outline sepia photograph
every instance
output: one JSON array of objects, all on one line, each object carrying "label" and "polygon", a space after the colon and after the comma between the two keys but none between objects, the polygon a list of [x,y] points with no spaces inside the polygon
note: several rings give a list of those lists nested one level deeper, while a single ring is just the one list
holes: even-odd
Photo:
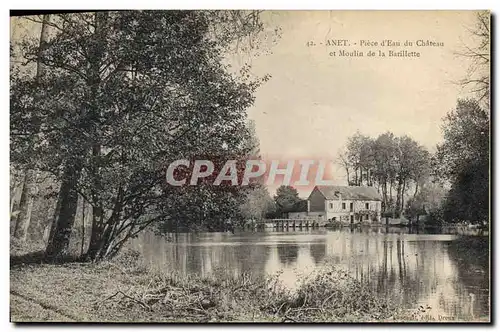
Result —
[{"label": "sepia photograph", "polygon": [[484,10],[170,10],[10,11],[9,163],[10,175],[10,322],[17,323],[355,323],[491,323],[490,54],[491,12]]}]

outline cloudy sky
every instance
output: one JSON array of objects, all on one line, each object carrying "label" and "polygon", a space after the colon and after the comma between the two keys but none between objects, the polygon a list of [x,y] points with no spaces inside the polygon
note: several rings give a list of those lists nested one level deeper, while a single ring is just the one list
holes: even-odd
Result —
[{"label": "cloudy sky", "polygon": [[[251,60],[254,75],[270,74],[272,78],[257,91],[255,104],[248,114],[255,121],[263,155],[272,158],[276,156],[283,158],[318,157],[334,159],[348,138],[358,130],[363,134],[374,136],[390,130],[397,135],[409,135],[432,151],[441,139],[441,118],[454,107],[457,98],[468,94],[455,84],[466,72],[468,65],[464,59],[455,54],[472,41],[467,29],[474,26],[476,13],[471,11],[356,12],[352,11],[284,11],[264,13],[264,21],[270,30],[279,25],[282,30],[282,36],[269,55],[263,55]],[[370,58],[365,55],[369,49],[378,50],[382,47],[360,48],[358,43],[362,40],[381,41],[385,39],[404,41],[428,40],[444,43],[444,47],[385,48],[397,51],[404,49],[420,52],[420,58]],[[328,54],[340,48],[324,46],[325,41],[334,39],[348,39],[352,46],[343,49],[364,51],[365,57],[353,58],[332,57]],[[341,169],[333,168],[336,183],[345,184],[345,177]],[[307,41],[313,41],[318,46],[306,47]],[[235,62],[249,61],[237,56]],[[301,196],[307,196],[308,192],[301,192]]]}]

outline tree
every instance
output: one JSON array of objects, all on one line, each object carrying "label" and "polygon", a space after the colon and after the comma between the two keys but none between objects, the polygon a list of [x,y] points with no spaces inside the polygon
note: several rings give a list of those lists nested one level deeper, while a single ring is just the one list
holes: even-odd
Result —
[{"label": "tree", "polygon": [[293,212],[296,207],[296,204],[300,202],[301,200],[298,195],[298,191],[294,187],[290,186],[282,185],[277,189],[276,194],[274,198],[276,205],[277,212],[281,214],[291,212]]},{"label": "tree", "polygon": [[244,219],[242,220],[260,220],[265,218],[266,214],[272,212],[275,208],[275,203],[265,186],[260,185],[255,187],[255,189],[249,191],[246,198],[244,202],[240,207],[242,215]]},{"label": "tree", "polygon": [[457,52],[457,54],[471,62],[465,77],[458,83],[464,87],[471,88],[473,93],[477,99],[479,103],[483,103],[489,109],[490,93],[490,34],[491,14],[488,10],[477,13],[475,26],[469,30],[472,40],[471,45],[464,45],[464,50]]},{"label": "tree", "polygon": [[[240,143],[228,151],[227,147],[222,148],[223,142],[219,143],[221,147],[217,153],[199,155],[191,160],[191,166],[195,160],[210,160],[214,165],[214,171],[212,175],[198,181],[199,186],[192,187],[168,188],[173,191],[169,196],[174,196],[169,208],[170,212],[169,218],[165,220],[159,225],[161,232],[184,230],[201,230],[218,231],[225,230],[229,223],[231,228],[236,224],[243,226],[248,219],[258,219],[263,217],[268,209],[267,205],[268,201],[273,202],[262,182],[262,178],[251,179],[248,186],[227,186],[213,187],[212,185],[227,160],[240,160],[237,164],[238,183],[241,183],[245,169],[246,160],[259,158],[259,143],[255,130],[255,123],[247,120],[246,130],[242,130]],[[189,179],[193,168],[189,167],[185,176]],[[205,147],[203,151],[210,151],[207,149],[214,147]],[[237,150],[241,153],[234,154]]]},{"label": "tree", "polygon": [[350,173],[351,165],[348,158],[348,152],[346,148],[342,148],[339,153],[337,159],[337,160],[339,163],[344,169],[346,173],[346,180],[349,186],[350,184]]},{"label": "tree", "polygon": [[[11,101],[11,137],[17,152],[13,159],[30,157],[28,163],[38,170],[52,173],[61,183],[50,240],[46,252],[48,258],[54,260],[66,254],[80,193],[92,207],[92,229],[87,258],[93,260],[111,257],[132,237],[152,223],[172,217],[172,199],[179,188],[165,188],[165,173],[170,161],[198,156],[201,152],[218,156],[227,151],[233,157],[243,158],[242,143],[248,135],[245,110],[254,102],[253,93],[262,81],[244,79],[249,67],[243,67],[240,77],[230,74],[223,60],[224,51],[236,39],[260,30],[260,23],[254,14],[237,13],[232,20],[220,12],[186,11],[123,11],[91,13],[58,14],[49,25],[54,33],[41,53],[37,45],[27,42],[23,44],[24,57],[27,63],[40,61],[50,72],[40,83],[22,75],[12,78]],[[233,30],[220,28],[234,26]]]},{"label": "tree", "polygon": [[[36,188],[36,181],[39,175],[30,168],[25,168],[23,164],[18,163],[13,167],[19,167],[23,169],[24,173],[20,184],[21,186],[21,193],[18,206],[10,208],[16,211],[16,215],[14,218],[14,228],[13,232],[14,238],[25,242],[27,235],[29,226],[31,221],[34,199]],[[38,44],[39,48],[39,52],[42,52],[48,39],[48,29],[47,25],[50,19],[50,15],[43,15],[40,36]],[[37,60],[36,67],[35,81],[42,78],[44,73],[44,64]]]},{"label": "tree", "polygon": [[405,194],[412,182],[414,183],[416,190],[415,188],[414,196],[416,196],[418,192],[418,184],[425,179],[429,171],[430,155],[426,149],[411,138],[407,136],[404,136],[397,139],[397,152],[395,156],[396,164],[397,193],[395,211],[398,216],[403,211]]},{"label": "tree", "polygon": [[392,191],[396,178],[397,168],[395,155],[397,151],[397,145],[396,138],[393,133],[388,132],[378,136],[373,145],[373,152],[375,161],[375,165],[373,173],[374,178],[375,178],[379,188],[382,192],[383,206],[383,212],[390,209],[392,206]]},{"label": "tree", "polygon": [[347,150],[344,156],[341,155],[341,160],[347,161],[354,175],[352,179],[348,178],[348,182],[356,186],[360,186],[364,183],[368,185],[372,185],[372,178],[370,174],[373,165],[372,142],[370,138],[357,131],[354,135],[348,138],[346,149]]},{"label": "tree", "polygon": [[[269,214],[276,213],[276,208],[274,200],[270,195],[264,183],[264,177],[262,176],[257,178],[252,179],[249,186],[246,189],[246,197],[240,207],[241,217],[241,226],[243,226],[247,220],[259,220],[264,218]],[[252,119],[248,124],[249,134],[248,138],[244,143],[246,150],[250,151],[249,158],[260,159],[260,143],[257,136],[255,123]]]},{"label": "tree", "polygon": [[[430,154],[425,148],[408,136],[398,137],[389,132],[380,135],[375,139],[363,135],[358,132],[349,138],[345,150],[341,151],[338,158],[341,164],[345,168],[349,185],[362,186],[360,185],[375,186],[382,195],[383,203],[383,212],[392,211],[394,215],[399,215],[403,211],[405,196],[410,188],[414,187],[413,196],[417,195],[419,188],[429,179],[430,169]],[[397,196],[394,201],[393,190]]]},{"label": "tree", "polygon": [[489,160],[489,150],[490,120],[487,111],[481,107],[477,101],[473,99],[458,99],[456,108],[450,111],[444,118],[442,128],[445,143],[438,145],[437,157],[440,174],[450,178],[460,174],[468,165],[476,161],[488,164]]},{"label": "tree", "polygon": [[489,178],[488,168],[477,164],[472,164],[455,178],[450,190],[447,195],[444,207],[444,218],[450,222],[470,222],[476,224],[485,224],[489,222],[489,189],[487,185]]},{"label": "tree", "polygon": [[209,184],[201,184],[196,186],[187,186],[172,188],[174,192],[168,195],[167,199],[163,205],[165,218],[162,223],[163,225],[163,231],[172,231],[176,232],[181,231],[221,231],[226,230],[226,226],[229,221],[233,223],[242,219],[239,209],[242,203],[246,198],[240,187],[223,186],[215,187]]},{"label": "tree", "polygon": [[488,112],[479,105],[478,101],[471,99],[457,101],[457,107],[446,115],[442,129],[444,134],[444,143],[438,146],[435,166],[437,174],[448,180],[453,185],[446,199],[445,216],[449,221],[458,221],[481,222],[489,220],[489,195],[490,137],[490,122]]},{"label": "tree", "polygon": [[[443,203],[446,196],[446,190],[441,184],[430,182],[425,182],[421,187],[419,192],[408,199],[405,210],[405,216],[411,221],[419,222],[419,216],[421,215],[434,216],[442,210]],[[428,217],[425,221],[429,221]]]}]

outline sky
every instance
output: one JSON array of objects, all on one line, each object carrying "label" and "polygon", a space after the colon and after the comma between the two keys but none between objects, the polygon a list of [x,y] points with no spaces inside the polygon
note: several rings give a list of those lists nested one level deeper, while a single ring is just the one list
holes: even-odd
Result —
[{"label": "sky", "polygon": [[[238,64],[248,61],[252,64],[252,73],[258,76],[270,74],[272,78],[257,90],[255,104],[249,111],[249,118],[255,121],[262,155],[266,158],[292,159],[310,157],[335,159],[348,137],[357,132],[374,137],[389,130],[397,135],[408,135],[432,151],[442,138],[441,127],[442,119],[456,104],[457,97],[468,97],[468,93],[455,83],[466,75],[468,65],[467,60],[455,54],[472,42],[468,29],[474,26],[476,12],[470,11],[358,11],[277,11],[263,13],[263,20],[266,28],[272,30],[277,26],[281,27],[281,39],[269,50],[273,53],[252,58],[236,55],[233,61]],[[419,58],[374,58],[366,56],[369,49],[379,50],[383,47],[358,47],[361,40],[381,41],[385,39],[401,41],[429,40],[445,44],[441,47],[394,47],[385,49],[416,51],[421,53]],[[348,39],[351,45],[342,49],[363,51],[366,57],[330,57],[329,53],[341,48],[324,46],[326,40]],[[340,185],[346,185],[345,175],[340,166],[332,166],[333,180]],[[310,191],[298,189],[301,196],[307,197]],[[307,41],[314,41],[315,47],[306,47]],[[269,186],[271,194],[277,186]]]}]

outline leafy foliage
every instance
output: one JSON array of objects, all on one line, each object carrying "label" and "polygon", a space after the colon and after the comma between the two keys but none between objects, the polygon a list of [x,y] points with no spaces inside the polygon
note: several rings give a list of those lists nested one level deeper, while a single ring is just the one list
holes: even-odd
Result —
[{"label": "leafy foliage", "polygon": [[458,100],[456,109],[448,113],[444,120],[443,130],[444,134],[444,143],[438,146],[438,150],[436,158],[437,163],[436,168],[439,174],[451,182],[452,187],[448,194],[444,210],[444,216],[449,221],[486,222],[489,218],[489,189],[490,141],[490,121],[487,113],[476,100]]},{"label": "leafy foliage", "polygon": [[[398,214],[404,209],[404,196],[412,185],[414,189],[414,196],[418,191],[420,186],[427,181],[430,175],[430,154],[424,147],[408,136],[397,137],[392,133],[388,132],[380,135],[375,139],[363,135],[358,132],[348,139],[345,150],[340,153],[338,159],[345,169],[349,185],[359,186],[363,185],[376,186],[382,194],[384,211],[391,211]],[[394,200],[393,190],[396,196]]]},{"label": "leafy foliage", "polygon": [[[229,211],[239,204],[239,200],[227,199],[241,195],[234,191],[209,193],[202,187],[196,188],[197,194],[185,188],[179,190],[165,187],[166,166],[173,160],[194,158],[202,153],[241,159],[250,153],[244,143],[252,133],[247,128],[246,110],[254,101],[253,93],[263,80],[249,80],[248,67],[243,67],[240,75],[232,75],[224,61],[224,55],[231,42],[262,30],[258,15],[235,12],[233,19],[220,12],[200,11],[121,11],[54,15],[48,24],[53,32],[43,48],[29,40],[23,41],[21,48],[26,64],[37,62],[45,66],[47,73],[41,80],[35,80],[27,74],[16,74],[11,77],[11,131],[12,161],[52,175],[61,183],[56,223],[52,231],[48,251],[59,254],[66,250],[76,210],[77,194],[81,194],[92,207],[92,235],[88,256],[92,259],[115,255],[127,239],[154,222],[186,216],[200,216],[208,204],[210,213],[227,218],[220,210]],[[197,195],[205,200],[201,206],[189,202]],[[220,28],[233,23],[232,33]]]},{"label": "leafy foliage", "polygon": [[257,220],[265,218],[267,214],[272,213],[276,210],[275,202],[270,195],[266,187],[259,185],[252,190],[248,192],[247,197],[245,201],[240,208],[244,220],[249,219]]},{"label": "leafy foliage", "polygon": [[307,211],[307,205],[306,201],[301,199],[298,195],[298,191],[294,187],[290,186],[283,185],[278,188],[274,197],[274,200],[276,204],[276,211],[277,217],[282,217],[283,213],[293,212],[297,212],[304,211],[304,203]]},{"label": "leafy foliage", "polygon": [[439,183],[428,182],[424,184],[419,192],[408,200],[405,209],[405,216],[412,222],[419,221],[419,216],[426,215],[425,223],[427,224],[431,223],[435,224],[443,221],[441,214],[444,199],[446,196],[446,189]]}]

